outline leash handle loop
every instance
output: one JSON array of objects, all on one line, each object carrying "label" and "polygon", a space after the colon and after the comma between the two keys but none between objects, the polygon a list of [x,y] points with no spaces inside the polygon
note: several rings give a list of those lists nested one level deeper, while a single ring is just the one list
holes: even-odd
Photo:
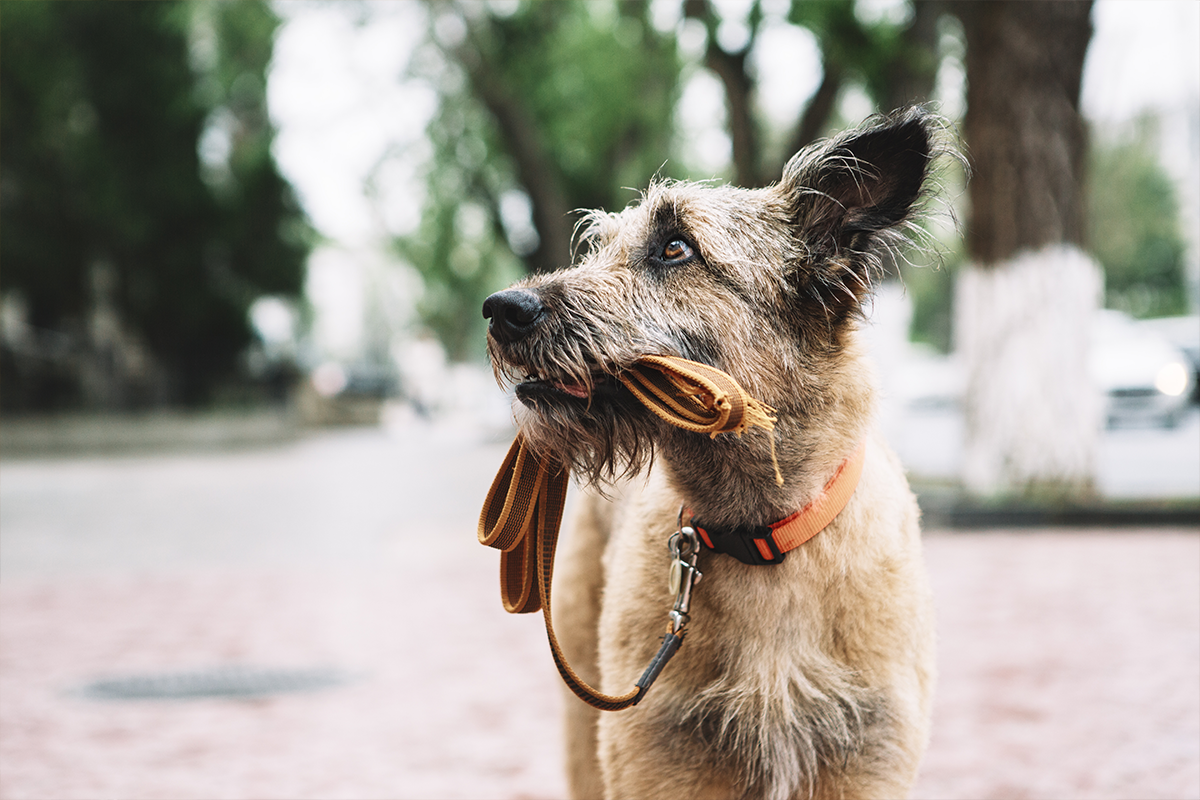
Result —
[{"label": "leash handle loop", "polygon": [[518,435],[511,446],[492,485],[480,517],[477,535],[481,543],[501,550],[501,593],[504,609],[510,613],[529,613],[541,609],[554,661],[563,680],[574,693],[590,705],[602,710],[621,710],[639,701],[645,689],[639,687],[622,696],[611,696],[593,689],[573,670],[563,654],[553,629],[551,610],[551,588],[555,553],[569,478],[568,471],[552,459],[541,459],[531,452],[524,438]]},{"label": "leash handle loop", "polygon": [[477,535],[481,544],[508,552],[520,544],[530,526],[547,470],[526,445],[519,434],[510,447],[488,492],[478,526]]}]

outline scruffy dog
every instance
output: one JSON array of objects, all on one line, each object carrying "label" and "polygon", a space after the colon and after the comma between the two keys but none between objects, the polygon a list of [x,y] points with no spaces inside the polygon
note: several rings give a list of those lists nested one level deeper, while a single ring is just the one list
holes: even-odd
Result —
[{"label": "scruffy dog", "polygon": [[[687,640],[642,703],[628,710],[601,714],[571,696],[567,701],[567,760],[571,790],[577,798],[902,798],[910,791],[927,740],[934,675],[933,611],[921,557],[919,510],[896,458],[875,432],[873,384],[856,329],[883,252],[911,228],[944,148],[939,123],[917,107],[882,118],[796,154],[778,184],[755,190],[673,182],[655,182],[638,203],[617,214],[592,212],[584,222],[586,254],[571,268],[532,277],[487,299],[489,352],[498,375],[516,384],[517,427],[532,445],[554,453],[601,490],[578,499],[557,572],[555,618],[565,652],[584,679],[608,693],[629,690],[655,652],[670,605],[668,537],[677,529],[682,510],[712,531],[758,531],[805,508],[861,448],[862,476],[844,508],[818,535],[768,563],[703,548]],[[616,377],[646,355],[677,356],[722,369],[778,414],[775,430],[712,437],[669,426],[636,401]]]}]

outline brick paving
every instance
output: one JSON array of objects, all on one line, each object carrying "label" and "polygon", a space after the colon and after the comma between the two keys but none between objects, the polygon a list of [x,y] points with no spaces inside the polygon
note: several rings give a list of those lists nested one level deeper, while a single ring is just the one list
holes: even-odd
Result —
[{"label": "brick paving", "polygon": [[[466,433],[410,425],[387,431],[348,431],[246,452],[0,462],[0,798],[559,798],[564,794],[557,718],[563,701],[538,618],[508,616],[499,608],[495,554],[473,542],[476,508],[506,445],[501,440],[480,446]],[[1200,531],[1144,530],[928,532],[926,550],[938,600],[941,674],[933,739],[914,798],[1200,798]],[[279,669],[338,668],[350,679],[341,687],[248,699],[99,701],[80,695],[93,679],[192,671],[231,665]]]}]

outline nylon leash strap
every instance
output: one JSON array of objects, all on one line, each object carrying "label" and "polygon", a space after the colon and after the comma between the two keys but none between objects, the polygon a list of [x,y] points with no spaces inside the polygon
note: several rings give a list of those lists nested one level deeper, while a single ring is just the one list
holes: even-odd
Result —
[{"label": "nylon leash strap", "polygon": [[[554,558],[570,471],[551,455],[533,453],[523,436],[517,434],[489,490],[479,519],[478,536],[480,543],[501,550],[501,597],[506,612],[529,613],[541,609],[554,661],[565,683],[580,699],[597,709],[615,711],[637,704],[682,642],[684,631],[668,625],[662,645],[633,690],[623,695],[607,695],[591,687],[573,670],[563,654],[553,630],[550,602]],[[774,410],[749,396],[732,377],[712,367],[675,357],[647,356],[618,378],[651,412],[668,423],[686,430],[715,435],[726,432],[740,433],[755,425],[771,433],[772,458],[774,462]],[[782,485],[782,479],[775,465],[776,481]]]}]

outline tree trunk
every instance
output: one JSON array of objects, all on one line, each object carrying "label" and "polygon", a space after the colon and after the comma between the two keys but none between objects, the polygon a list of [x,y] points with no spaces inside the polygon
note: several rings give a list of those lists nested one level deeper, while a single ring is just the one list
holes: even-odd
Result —
[{"label": "tree trunk", "polygon": [[1093,389],[1087,367],[1090,321],[1103,296],[1102,275],[1092,259],[1072,245],[1052,245],[991,267],[971,266],[959,274],[955,295],[956,345],[967,370],[966,427],[963,479],[967,487],[978,494],[1025,492],[1055,498],[1078,496],[1090,492],[1097,432],[1103,415],[1099,394]]},{"label": "tree trunk", "polygon": [[458,46],[442,44],[443,51],[464,69],[474,95],[490,113],[504,142],[504,149],[512,158],[517,180],[530,199],[532,210],[532,221],[538,235],[538,246],[523,259],[531,272],[550,272],[570,264],[573,259],[572,241],[574,208],[569,204],[558,167],[552,159],[542,138],[542,132],[523,101],[502,79],[493,54],[492,35],[485,21],[471,19],[469,15],[461,15],[466,36]]},{"label": "tree trunk", "polygon": [[726,52],[717,41],[717,32],[721,19],[710,0],[686,0],[683,9],[685,16],[703,23],[707,32],[707,42],[704,65],[717,76],[723,85],[727,114],[726,128],[730,135],[734,170],[734,181],[737,185],[749,188],[760,186],[769,181],[761,175],[759,152],[760,137],[753,110],[754,81],[747,70],[747,58],[754,44],[757,32],[753,25],[749,42],[738,52]]},{"label": "tree trunk", "polygon": [[947,9],[945,0],[921,0],[912,4],[913,15],[902,34],[904,46],[889,68],[884,90],[883,111],[888,111],[916,103],[926,103],[932,97],[939,63],[938,54],[938,22]]},{"label": "tree trunk", "polygon": [[718,76],[724,86],[727,109],[727,127],[730,133],[735,174],[734,179],[737,185],[750,188],[762,185],[758,165],[758,133],[752,110],[753,84],[747,72],[746,61],[749,49],[734,53],[726,52],[717,44],[714,37],[710,36],[705,60],[706,66]]},{"label": "tree trunk", "polygon": [[964,480],[977,493],[1029,492],[1074,496],[1091,491],[1100,401],[1086,373],[1088,331],[1102,295],[1100,268],[1083,253],[1085,132],[1078,106],[1083,62],[1091,31],[1091,1],[1029,2],[1005,0],[1001,2],[961,2],[953,6],[965,30],[968,89],[964,131],[974,172],[970,188],[971,212],[966,238],[970,263],[960,275],[956,295],[956,344],[968,370]]},{"label": "tree trunk", "polygon": [[842,87],[844,78],[843,71],[831,58],[826,57],[823,64],[823,73],[822,80],[798,121],[791,135],[775,174],[782,174],[784,165],[795,154],[816,140],[821,134],[832,114],[837,97]]},{"label": "tree trunk", "polygon": [[491,114],[506,144],[506,151],[511,155],[517,174],[517,179],[530,198],[533,224],[538,234],[538,246],[524,258],[533,272],[550,272],[570,264],[573,258],[572,245],[572,209],[561,186],[560,176],[541,139],[541,133],[520,100],[493,77],[490,66],[476,53],[460,52],[459,61],[466,67],[474,92]]}]

